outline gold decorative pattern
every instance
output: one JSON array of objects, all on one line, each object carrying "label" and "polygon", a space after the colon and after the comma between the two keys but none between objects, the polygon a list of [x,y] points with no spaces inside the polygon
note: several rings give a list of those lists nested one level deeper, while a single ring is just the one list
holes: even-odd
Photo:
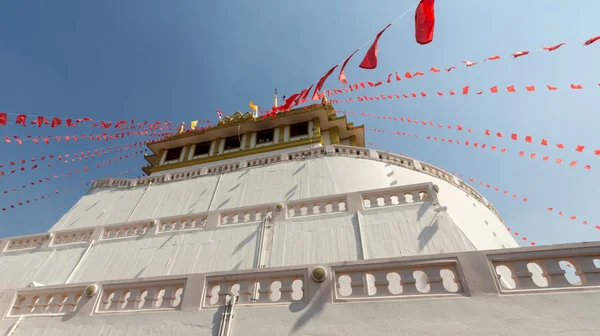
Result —
[{"label": "gold decorative pattern", "polygon": [[230,116],[225,116],[223,119],[219,121],[218,125],[227,126],[251,120],[254,121],[255,119],[254,115],[252,113],[248,112],[247,112],[243,114],[241,112],[237,111],[232,115]]}]

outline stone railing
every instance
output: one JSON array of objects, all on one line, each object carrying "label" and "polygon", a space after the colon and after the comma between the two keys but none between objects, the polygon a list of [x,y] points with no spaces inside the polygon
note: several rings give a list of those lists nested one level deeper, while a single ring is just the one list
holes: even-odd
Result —
[{"label": "stone railing", "polygon": [[48,233],[6,238],[0,242],[0,253],[4,253],[27,250],[37,248],[71,244],[88,244],[93,241],[98,242],[120,239],[140,237],[148,234],[157,235],[175,231],[214,229],[229,225],[257,223],[267,217],[276,216],[280,219],[291,219],[305,216],[322,215],[328,215],[344,212],[355,212],[361,210],[408,204],[427,201],[437,204],[437,196],[432,183],[418,184],[317,197],[283,203],[270,203],[237,208],[150,219],[67,230]]},{"label": "stone railing", "polygon": [[[548,293],[581,290],[591,293],[600,291],[600,242],[498,250],[466,252],[439,255],[363,260],[325,264],[210,273],[60,285],[19,289],[2,293],[11,302],[0,306],[7,310],[0,312],[5,319],[15,319],[25,316],[81,315],[86,316],[127,313],[133,311],[155,311],[213,309],[220,307],[232,296],[237,297],[237,305],[262,307],[274,305],[319,305],[331,303],[342,304],[346,302],[422,299],[483,297]],[[506,281],[513,283],[506,287]]]},{"label": "stone railing", "polygon": [[426,163],[401,155],[359,147],[339,145],[332,145],[328,146],[291,151],[287,153],[274,155],[273,154],[237,162],[203,167],[182,172],[168,173],[162,175],[133,179],[118,179],[114,178],[97,180],[93,183],[92,188],[107,187],[131,187],[187,179],[201,176],[224,173],[246,168],[278,163],[293,160],[299,160],[316,158],[324,156],[340,156],[353,157],[381,161],[424,173],[446,181],[466,192],[492,211],[501,220],[499,213],[480,193],[466,183],[442,169]]}]

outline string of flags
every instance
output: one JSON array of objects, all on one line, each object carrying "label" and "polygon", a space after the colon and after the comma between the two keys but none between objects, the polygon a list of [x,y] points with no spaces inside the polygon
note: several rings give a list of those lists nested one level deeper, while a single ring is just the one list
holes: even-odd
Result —
[{"label": "string of flags", "polygon": [[[473,142],[466,140],[462,144],[468,147],[471,147],[483,149],[488,149],[495,152],[507,153],[509,151],[505,148],[500,148],[494,145],[482,144],[478,142]],[[383,133],[408,137],[415,138],[419,138],[418,135],[405,132],[393,131],[389,131],[380,129],[368,128],[364,128],[365,130],[379,133]],[[457,140],[443,138],[439,138],[434,136],[426,136],[425,139],[428,140],[438,141],[451,144],[461,145],[461,141]],[[519,151],[517,156],[523,157],[527,156],[533,159],[539,158],[536,153],[532,153],[528,154],[523,151]],[[572,160],[569,164],[569,166],[574,167],[580,166],[577,160]],[[557,158],[553,160],[557,164],[569,163],[567,162],[564,162],[562,158]],[[552,161],[549,156],[542,156],[538,156],[544,161]],[[587,164],[582,167],[587,170],[591,170],[591,165]]]},{"label": "string of flags", "polygon": [[4,137],[4,142],[8,144],[14,144],[23,145],[24,141],[30,141],[35,144],[43,143],[46,144],[50,144],[50,142],[59,142],[63,141],[68,142],[72,141],[77,142],[80,140],[101,141],[118,140],[118,139],[130,136],[139,136],[162,137],[171,134],[170,132],[164,132],[160,133],[154,132],[151,133],[147,131],[139,132],[138,131],[134,132],[126,131],[128,132],[117,132],[113,134],[101,133],[103,134],[96,134],[66,135],[44,136],[35,136],[29,135],[22,137],[16,135]]},{"label": "string of flags", "polygon": [[[455,69],[460,69],[455,65],[447,67],[432,67],[426,71],[407,71],[402,76],[399,72],[389,73],[386,78],[374,81],[366,81],[350,84],[348,82],[345,75],[341,71],[339,79],[342,84],[348,85],[347,87],[329,89],[324,92],[328,97],[338,95],[342,95],[351,92],[356,91],[370,87],[376,87],[385,84],[389,84],[393,82],[401,81],[403,77],[407,79],[444,72],[448,73]],[[464,64],[464,68],[469,68],[486,63],[486,61],[494,61],[504,59],[516,59],[533,53],[535,51],[518,51],[503,56],[497,55],[493,55],[486,58],[481,61],[472,61],[464,60],[460,63]],[[549,52],[554,51],[565,45],[574,43],[563,42],[550,46],[545,46],[539,49],[541,52],[545,51]],[[600,40],[600,35],[587,39],[583,44],[583,46],[588,46]],[[352,57],[353,53],[348,59]]]},{"label": "string of flags", "polygon": [[[113,164],[124,159],[130,159],[148,150],[146,149],[135,152],[131,155],[122,156],[113,158],[95,165],[97,169],[108,164]],[[55,179],[59,179],[60,177],[64,177],[72,175],[76,173],[84,172],[88,172],[90,168],[86,167],[81,170],[70,171],[66,174],[54,175],[51,177],[47,177],[43,179],[38,179],[37,183],[41,183]],[[14,208],[17,206],[22,206],[23,204],[30,203],[30,200],[16,202],[16,206],[14,203],[7,206],[2,206],[2,211],[6,211],[8,209]],[[12,188],[11,191],[16,192],[20,188]],[[20,189],[24,189],[27,188],[27,185],[22,185]],[[33,181],[28,185],[32,186],[37,184]],[[5,189],[4,194],[6,194],[10,191],[6,190]],[[57,189],[54,194],[58,194]]]},{"label": "string of flags", "polygon": [[[432,94],[424,91],[417,93],[418,92],[387,94],[383,94],[374,96],[357,96],[356,101],[352,98],[341,100],[332,99],[331,104],[340,104],[372,101],[398,99],[402,99],[421,98],[431,96],[439,96],[437,97],[464,95],[468,95],[474,93],[469,84],[461,88],[463,89],[457,90],[452,89],[445,93],[441,91],[438,91]],[[509,85],[503,88],[502,88],[497,85],[493,86],[488,89],[479,91],[475,91],[475,95],[481,95],[489,91],[489,94],[497,94],[505,91],[507,93],[525,92],[550,91],[559,91],[559,87],[547,84],[543,86],[529,85],[525,85],[524,88],[518,88],[514,85]],[[570,84],[567,88],[567,90],[583,90],[584,86],[581,84]],[[594,86],[600,87],[600,83]],[[369,85],[375,84],[369,82]]]},{"label": "string of flags", "polygon": [[[50,153],[47,158],[47,162],[56,159],[58,164],[62,163],[66,164],[95,158],[115,152],[120,152],[127,151],[133,148],[141,147],[146,144],[146,140],[142,142],[139,142],[127,144],[121,144],[106,148],[95,149],[68,154],[60,155],[56,156]],[[45,166],[42,164],[38,166],[38,162],[46,161],[46,157],[45,155],[38,158],[32,158],[28,160],[23,159],[12,161],[6,164],[0,164],[0,168],[17,166],[8,172],[14,175],[14,173],[29,170],[34,170]],[[33,165],[28,170],[24,165],[29,162]],[[5,171],[0,170],[0,176],[6,175]],[[47,163],[45,167],[51,167],[53,163]]]},{"label": "string of flags", "polygon": [[[415,138],[419,138],[418,136],[413,134],[401,132],[388,131],[377,129],[372,129],[366,128],[366,130],[379,133],[383,133],[395,135],[399,135],[407,137]],[[452,141],[454,140],[427,136],[427,140],[439,141],[450,144],[454,143],[460,145],[460,141]],[[504,190],[501,192],[505,195],[510,196],[516,200],[520,200],[523,202],[527,202],[530,200],[526,197],[520,197],[516,194],[511,194],[508,190]],[[500,188],[493,186],[482,181],[479,181],[479,185],[488,189],[492,189],[497,192],[500,192]],[[558,212],[558,215],[563,216],[573,221],[577,220],[578,217],[574,215],[567,216],[562,212]],[[455,172],[451,172],[444,170],[448,173],[463,179],[463,175],[461,174],[457,175]],[[584,220],[580,223],[584,225],[589,225],[588,220]],[[469,182],[474,183],[478,182],[472,178],[468,178]],[[595,225],[594,228],[600,231],[600,225]],[[546,209],[551,212],[555,209],[551,208]],[[483,144],[478,148],[485,148]],[[472,147],[478,147],[477,145]],[[469,143],[464,143],[467,145]]]},{"label": "string of flags", "polygon": [[[430,127],[456,130],[460,132],[474,133],[472,129],[463,127],[464,126],[459,124],[453,125],[444,125],[430,121],[420,120],[412,118],[400,116],[398,117],[394,117],[387,115],[380,115],[373,113],[359,112],[336,110],[335,112],[340,114],[389,120],[402,122]],[[488,129],[482,132],[487,136],[494,136],[500,139],[509,139],[513,141],[517,141],[522,140],[526,143],[537,143],[539,140],[539,145],[544,146],[549,146],[550,142],[547,138],[542,138],[534,141],[534,137],[529,135],[524,136],[514,133],[505,134],[501,132],[492,131]],[[584,153],[587,146],[578,143],[573,150],[577,153]],[[555,143],[554,146],[559,149],[564,150],[567,148],[564,143]],[[591,152],[595,155],[600,156],[600,149],[596,149]]]},{"label": "string of flags", "polygon": [[[59,126],[76,127],[83,123],[87,124],[83,126],[107,129],[109,128],[132,129],[138,129],[143,128],[151,130],[157,130],[163,127],[167,127],[173,124],[169,121],[156,121],[152,122],[148,121],[144,121],[136,124],[132,118],[129,124],[128,120],[112,121],[94,120],[88,117],[76,118],[71,118],[47,117],[39,115],[34,115],[0,112],[0,126],[5,126],[9,124],[8,117],[9,115],[16,116],[14,123],[16,125],[20,125],[24,127],[28,125],[34,125],[38,127],[47,126],[54,128]],[[212,122],[208,120],[198,120],[199,122],[211,124]],[[30,119],[28,123],[28,118]]]},{"label": "string of flags", "polygon": [[[52,193],[46,194],[32,200],[28,199],[23,202],[22,201],[16,202],[16,206],[15,204],[0,208],[3,212],[9,210],[44,199],[48,199],[54,195],[57,195],[72,191],[80,188],[84,188],[92,184],[96,180],[91,180],[87,182],[77,186],[71,187],[66,189],[56,190]],[[107,177],[110,178],[127,174],[136,171],[142,167],[138,168],[135,168],[120,172],[117,174]],[[140,178],[140,176],[137,177]]]}]

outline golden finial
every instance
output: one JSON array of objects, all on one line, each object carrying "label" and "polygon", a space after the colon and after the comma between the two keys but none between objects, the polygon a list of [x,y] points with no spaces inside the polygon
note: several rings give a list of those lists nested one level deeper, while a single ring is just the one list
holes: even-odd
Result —
[{"label": "golden finial", "polygon": [[327,98],[325,94],[326,93],[323,93],[322,100],[322,104],[326,105],[328,102]]}]

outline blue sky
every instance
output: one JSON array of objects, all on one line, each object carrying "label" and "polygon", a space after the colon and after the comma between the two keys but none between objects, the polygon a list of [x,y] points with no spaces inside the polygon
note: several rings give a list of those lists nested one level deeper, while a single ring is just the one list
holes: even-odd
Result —
[{"label": "blue sky", "polygon": [[[349,63],[346,72],[350,82],[383,79],[390,72],[422,71],[456,65],[459,69],[365,90],[364,94],[447,91],[469,85],[473,91],[508,85],[559,85],[559,91],[475,96],[435,97],[338,105],[342,110],[410,117],[445,124],[459,124],[480,131],[472,134],[360,117],[349,118],[369,127],[464,140],[485,142],[508,148],[508,154],[391,135],[367,132],[367,140],[383,147],[486,182],[530,199],[524,203],[475,185],[498,209],[508,226],[540,244],[598,240],[600,219],[593,209],[600,198],[595,190],[600,173],[600,159],[590,153],[600,146],[596,128],[600,120],[595,99],[600,92],[599,43],[583,49],[582,41],[600,33],[597,21],[598,1],[586,0],[572,6],[557,0],[526,0],[489,1],[465,0],[436,3],[436,33],[432,43],[423,47],[415,42],[413,12],[392,25],[380,39],[379,68],[370,71],[357,68],[368,45]],[[326,2],[246,1],[83,1],[66,0],[58,2],[42,1],[11,1],[0,3],[0,111],[63,117],[88,117],[107,120],[119,119],[188,121],[196,119],[216,119],[216,108],[228,114],[238,110],[247,111],[250,99],[262,107],[269,107],[274,87],[287,96],[317,81],[332,66],[339,63],[416,1],[381,0],[376,2],[331,0]],[[0,214],[0,237],[47,231],[87,190],[79,189]],[[137,158],[0,196],[0,207],[144,165],[143,159]],[[1,164],[17,159],[53,154],[58,155],[148,139],[140,136],[118,141],[13,145],[0,142]],[[0,190],[18,187],[40,177],[85,167],[83,163],[0,177]],[[483,136],[484,129],[531,136],[566,143],[568,151]],[[97,132],[89,128],[74,129],[24,128],[12,125],[0,129],[0,135],[51,134],[64,135]],[[517,156],[519,150],[592,164],[591,171]],[[533,53],[516,60],[505,59],[465,69],[462,60],[479,61],[496,54],[506,56],[525,49]],[[542,46],[575,41],[552,53],[539,51]],[[575,222],[545,210],[548,206],[578,217]],[[585,85],[582,91],[566,90],[571,82]],[[341,87],[333,75],[324,88]],[[586,153],[574,153],[576,144],[586,144]],[[86,165],[95,168],[96,159]],[[591,225],[580,224],[585,218]]]}]

